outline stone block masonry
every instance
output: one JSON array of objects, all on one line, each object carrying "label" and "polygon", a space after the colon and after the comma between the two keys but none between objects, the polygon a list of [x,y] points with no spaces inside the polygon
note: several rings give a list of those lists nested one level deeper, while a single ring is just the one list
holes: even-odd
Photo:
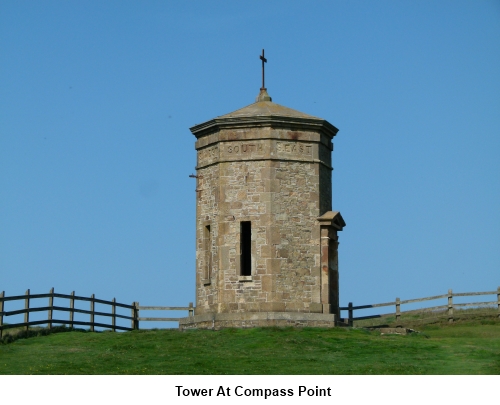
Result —
[{"label": "stone block masonry", "polygon": [[181,323],[181,327],[233,327],[289,325],[331,326],[338,311],[337,233],[345,224],[340,214],[331,212],[332,198],[331,185],[333,138],[338,130],[324,120],[301,113],[268,101],[260,101],[243,109],[190,128],[197,138],[196,273],[196,307],[194,316]]}]

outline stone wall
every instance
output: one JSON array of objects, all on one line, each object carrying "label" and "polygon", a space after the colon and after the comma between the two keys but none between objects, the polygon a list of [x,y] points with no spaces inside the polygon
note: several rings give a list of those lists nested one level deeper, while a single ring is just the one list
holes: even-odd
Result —
[{"label": "stone wall", "polygon": [[[331,209],[331,137],[319,132],[258,127],[216,131],[199,138],[196,145],[198,151],[197,184],[197,291],[196,314],[212,313],[273,312],[324,312],[322,307],[320,228],[317,218]],[[252,276],[240,276],[240,221],[251,221]]]}]

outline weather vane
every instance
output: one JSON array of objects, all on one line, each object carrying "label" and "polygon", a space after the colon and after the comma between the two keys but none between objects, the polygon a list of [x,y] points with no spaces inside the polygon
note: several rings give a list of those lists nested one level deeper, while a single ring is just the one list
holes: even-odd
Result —
[{"label": "weather vane", "polygon": [[264,48],[262,51],[262,56],[261,54],[260,58],[262,61],[262,86],[261,90],[265,90],[264,72],[264,64],[267,63],[267,59],[264,56]]}]

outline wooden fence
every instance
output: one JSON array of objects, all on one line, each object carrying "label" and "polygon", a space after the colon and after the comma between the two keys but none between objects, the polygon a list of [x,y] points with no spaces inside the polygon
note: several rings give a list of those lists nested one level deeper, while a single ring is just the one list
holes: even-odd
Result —
[{"label": "wooden fence", "polygon": [[[4,329],[23,327],[27,330],[31,326],[47,324],[48,328],[52,328],[53,324],[61,324],[73,326],[78,325],[89,326],[91,331],[94,331],[95,327],[109,328],[114,331],[119,330],[125,330],[127,331],[139,328],[138,319],[138,303],[134,302],[130,305],[116,302],[115,298],[111,301],[97,299],[93,293],[90,297],[76,296],[74,290],[70,295],[55,293],[53,287],[48,294],[30,294],[29,288],[24,295],[6,297],[4,291],[0,293],[0,339]],[[24,301],[24,309],[9,311],[4,311],[5,305],[7,301]],[[10,324],[4,324],[4,317],[14,316],[15,315],[24,314],[24,322]],[[30,306],[30,300],[48,298],[48,306],[40,307],[36,307]],[[36,312],[43,312],[47,311],[47,318],[43,320],[30,321],[30,314]],[[75,301],[85,301],[90,303],[90,310],[79,309],[75,308]],[[59,298],[69,300],[69,307],[58,306],[54,305],[54,298]],[[69,313],[68,319],[56,319],[53,317],[54,311],[60,311]],[[101,312],[95,311],[95,303],[110,306],[110,312]],[[116,325],[116,318],[130,320],[131,324],[130,328]],[[90,319],[88,321],[79,321],[74,319],[74,313],[88,314]],[[131,311],[130,316],[121,315],[116,313],[116,307],[127,309]],[[94,322],[96,316],[111,318],[109,323]]]},{"label": "wooden fence", "polygon": [[[134,302],[130,305],[116,302],[115,298],[111,301],[104,300],[95,298],[94,293],[90,297],[76,296],[74,290],[70,295],[55,293],[53,287],[48,294],[30,294],[29,288],[24,295],[6,297],[4,291],[0,293],[0,338],[2,338],[3,330],[22,327],[28,330],[30,326],[42,325],[46,324],[49,329],[55,324],[60,324],[72,326],[77,325],[89,326],[91,331],[95,331],[95,327],[107,328],[113,331],[120,330],[128,331],[139,329],[139,321],[179,321],[180,318],[169,317],[161,318],[139,317],[139,310],[165,310],[170,311],[187,310],[191,317],[194,313],[193,302],[187,307],[139,306],[139,302]],[[20,309],[11,311],[5,311],[5,302],[10,301],[24,301],[24,309]],[[24,322],[4,324],[4,317],[14,316],[24,314]],[[47,316],[46,319],[40,320],[30,321],[30,314],[36,312],[46,312]],[[30,305],[30,301],[34,299],[41,299],[48,298],[48,305],[43,307]],[[88,310],[80,309],[75,308],[75,301],[85,301],[90,303]],[[57,319],[53,317],[54,311],[69,312],[68,319]],[[102,304],[110,306],[110,312],[99,312],[95,310],[95,304]],[[89,321],[80,321],[74,319],[74,313],[89,314]],[[59,298],[68,300],[68,306],[58,306],[54,305],[54,298]],[[117,318],[131,321],[130,327],[120,326],[116,324]],[[130,310],[130,316],[115,313],[117,307]],[[95,316],[110,318],[108,323],[95,322]]]},{"label": "wooden fence", "polygon": [[[340,311],[348,311],[348,317],[344,319],[349,326],[353,326],[354,321],[386,317],[391,316],[395,316],[395,322],[400,323],[402,314],[416,314],[426,312],[431,312],[435,314],[441,312],[448,318],[448,322],[454,322],[454,309],[466,307],[482,307],[487,306],[491,307],[496,305],[499,319],[500,317],[500,287],[495,291],[460,293],[453,293],[451,289],[446,294],[422,298],[403,300],[396,298],[394,302],[389,302],[385,303],[354,306],[351,301],[347,307],[340,307]],[[447,304],[405,311],[401,311],[401,305],[441,299],[447,299]],[[395,312],[391,313],[354,317],[354,310],[364,310],[372,308],[386,307],[387,306],[395,306]],[[498,300],[494,301],[461,303],[453,303],[453,297],[475,296],[480,296],[482,295],[496,295]]]},{"label": "wooden fence", "polygon": [[[179,321],[180,317],[139,317],[139,310],[183,311],[187,309],[189,317],[194,315],[194,305],[190,302],[188,307],[140,306],[138,302],[134,302],[130,305],[116,302],[115,298],[111,301],[96,299],[93,293],[90,297],[76,296],[74,290],[70,295],[55,293],[53,287],[48,294],[31,294],[29,289],[22,295],[6,297],[4,292],[0,292],[0,339],[5,329],[22,327],[28,330],[30,326],[47,324],[48,328],[52,328],[53,324],[90,326],[90,331],[94,331],[95,327],[108,328],[114,331],[119,330],[131,331],[139,329],[139,321]],[[453,293],[451,289],[446,294],[415,299],[403,300],[396,298],[394,302],[354,306],[351,301],[347,307],[340,307],[340,311],[348,311],[348,317],[343,320],[351,327],[355,321],[394,316],[396,324],[401,322],[401,315],[416,314],[423,312],[440,313],[447,317],[449,322],[454,322],[454,309],[467,307],[492,306],[496,305],[498,317],[500,318],[500,287],[495,291],[460,293]],[[401,311],[401,305],[441,299],[447,299],[447,304],[405,311]],[[386,307],[395,306],[395,312],[382,314],[354,317],[354,311],[375,308]],[[496,301],[453,303],[453,297],[478,296],[483,295],[496,295]],[[5,304],[9,301],[24,301],[24,309],[5,311]],[[24,314],[24,322],[10,324],[4,324],[4,317]],[[30,307],[30,300],[48,298],[48,306],[40,307]],[[46,311],[48,317],[43,320],[30,321],[30,313]],[[65,299],[69,301],[69,307],[54,306],[54,298]],[[89,310],[75,308],[75,301],[85,301],[90,303]],[[55,319],[53,315],[54,311],[69,312],[68,319]],[[110,306],[110,312],[101,312],[95,311],[95,304],[102,304]],[[74,313],[89,314],[89,321],[79,321],[74,319]],[[116,325],[117,318],[131,321],[130,327]],[[123,315],[115,313],[117,307],[130,310],[130,316]],[[95,316],[111,318],[109,323],[95,322]]]},{"label": "wooden fence", "polygon": [[189,316],[194,316],[194,307],[192,302],[190,302],[188,307],[178,307],[156,306],[139,306],[137,302],[137,316],[138,321],[171,321],[178,322],[180,318],[178,317],[139,317],[139,310],[146,310],[150,311],[150,310],[173,311],[180,311],[187,310]]}]

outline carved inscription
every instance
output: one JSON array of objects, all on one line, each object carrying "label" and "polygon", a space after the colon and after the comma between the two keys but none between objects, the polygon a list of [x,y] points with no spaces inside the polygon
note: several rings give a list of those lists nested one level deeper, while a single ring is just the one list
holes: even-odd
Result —
[{"label": "carved inscription", "polygon": [[263,150],[263,145],[261,144],[245,143],[240,143],[242,144],[229,145],[226,147],[227,153],[232,154],[243,154],[255,152],[262,152]]},{"label": "carved inscription", "polygon": [[205,164],[210,163],[214,161],[218,158],[218,146],[214,146],[209,148],[203,149],[198,152],[198,158],[199,164]]},{"label": "carved inscription", "polygon": [[296,142],[276,142],[278,154],[279,153],[291,154],[298,155],[303,155],[312,156],[312,145]]},{"label": "carved inscription", "polygon": [[[198,151],[198,165],[204,165],[213,164],[219,160],[219,158],[232,160],[235,159],[261,158],[269,154],[268,150],[269,146],[262,142],[253,142],[229,142],[202,149]],[[308,143],[300,142],[296,142],[278,141],[272,146],[271,157],[275,156],[279,156],[284,159],[305,158],[311,158],[313,154],[313,145]]]}]

